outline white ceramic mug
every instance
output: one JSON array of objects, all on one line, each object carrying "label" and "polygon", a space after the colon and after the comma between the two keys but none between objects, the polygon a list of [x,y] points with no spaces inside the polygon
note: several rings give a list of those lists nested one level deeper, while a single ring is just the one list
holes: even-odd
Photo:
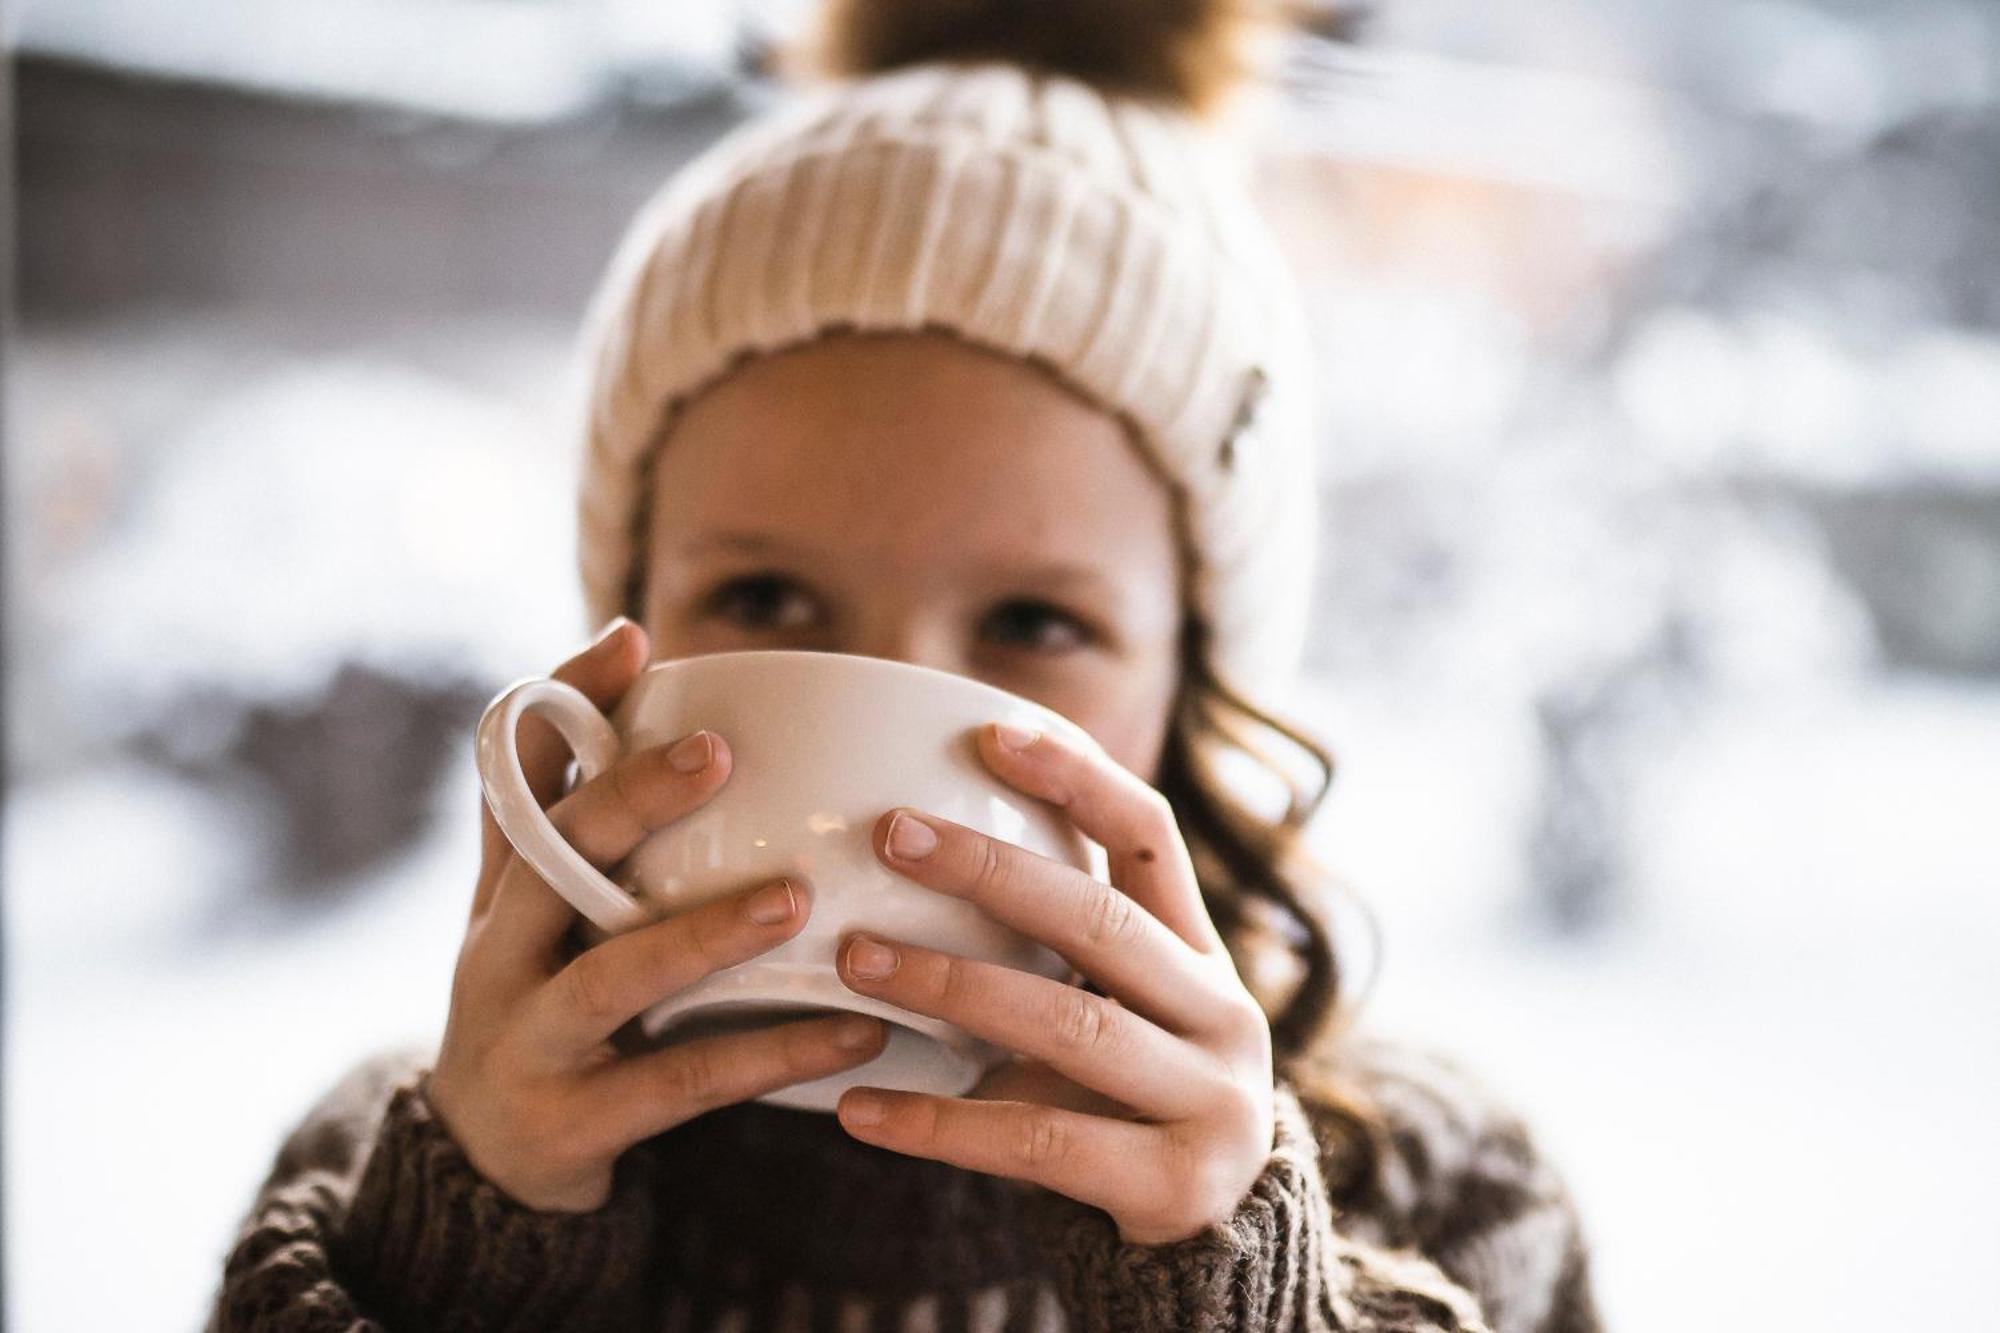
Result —
[{"label": "white ceramic mug", "polygon": [[[925,810],[1106,879],[1106,854],[1052,807],[1011,789],[992,775],[973,747],[974,730],[990,722],[1012,723],[1095,744],[1080,728],[1047,708],[977,680],[893,660],[822,652],[752,650],[655,663],[638,675],[608,721],[580,690],[546,677],[514,683],[490,704],[477,727],[475,756],[487,800],[509,841],[538,873],[584,916],[592,942],[790,873],[800,875],[812,889],[811,917],[798,935],[765,954],[707,977],[642,1014],[639,1027],[650,1038],[666,1042],[829,1010],[857,1010],[889,1021],[889,1039],[881,1055],[857,1069],[781,1089],[760,1100],[797,1108],[831,1110],[844,1089],[859,1084],[959,1095],[1007,1053],[944,1023],[853,992],[836,975],[834,954],[843,935],[857,929],[1063,980],[1072,972],[1060,957],[960,900],[917,886],[883,865],[869,842],[873,824],[891,806]],[[706,728],[722,736],[733,754],[731,775],[709,802],[650,835],[622,865],[617,883],[592,866],[557,833],[521,775],[517,724],[530,711],[562,733],[577,757],[580,784],[605,771],[620,755]]]}]

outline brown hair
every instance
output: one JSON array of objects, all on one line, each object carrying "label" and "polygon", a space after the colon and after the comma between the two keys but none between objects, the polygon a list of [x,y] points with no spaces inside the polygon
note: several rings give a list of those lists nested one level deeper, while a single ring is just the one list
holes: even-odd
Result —
[{"label": "brown hair", "polygon": [[[1342,970],[1333,943],[1326,901],[1338,883],[1304,846],[1304,830],[1329,793],[1336,766],[1332,752],[1310,735],[1247,701],[1216,676],[1210,663],[1208,626],[1190,614],[1183,630],[1182,677],[1155,783],[1172,806],[1197,872],[1205,901],[1245,980],[1270,1017],[1274,1052],[1280,1063],[1308,1049],[1332,1025],[1341,997]],[[1224,769],[1231,753],[1250,762],[1283,787],[1286,807],[1274,818],[1258,813],[1230,788]],[[1302,777],[1252,740],[1255,729],[1290,744],[1311,763],[1312,773]]]},{"label": "brown hair", "polygon": [[[1184,625],[1181,682],[1155,784],[1172,807],[1196,869],[1203,898],[1243,978],[1270,1020],[1275,1071],[1297,1088],[1317,1132],[1321,1170],[1336,1196],[1366,1185],[1387,1151],[1383,1124],[1365,1095],[1348,1083],[1329,1039],[1345,1026],[1362,997],[1349,995],[1329,909],[1333,895],[1349,891],[1305,846],[1304,830],[1329,793],[1336,766],[1332,751],[1306,732],[1247,701],[1221,681],[1210,666],[1207,626],[1190,614]],[[1286,807],[1275,819],[1261,815],[1232,794],[1222,770],[1223,757],[1234,753],[1276,779],[1287,793]],[[1300,778],[1252,740],[1252,728],[1282,739],[1311,761],[1313,772]],[[1358,898],[1353,900],[1371,936],[1377,934],[1374,917]]]}]

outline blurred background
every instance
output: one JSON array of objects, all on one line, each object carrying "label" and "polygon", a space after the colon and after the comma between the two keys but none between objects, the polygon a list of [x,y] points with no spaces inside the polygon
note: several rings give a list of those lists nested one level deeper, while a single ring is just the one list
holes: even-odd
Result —
[{"label": "blurred background", "polygon": [[[1572,1186],[1594,1244],[1600,1300],[1615,1329],[1991,1327],[2000,1162],[2000,378],[2000,7],[1974,0],[1383,0],[1297,37],[1257,179],[1310,303],[1324,366],[1324,561],[1305,715],[1341,758],[1317,843],[1363,895],[1381,928],[1362,1023],[1455,1053],[1522,1109]],[[562,417],[570,336],[621,226],[666,172],[781,92],[762,72],[800,4],[621,0],[29,0],[6,8],[15,107],[17,312],[6,354],[6,1303],[16,1329],[195,1328],[239,1219],[287,1126],[355,1059],[389,1042],[436,1039],[477,858],[470,724],[497,689],[566,657],[585,634],[572,568],[572,456]]]}]

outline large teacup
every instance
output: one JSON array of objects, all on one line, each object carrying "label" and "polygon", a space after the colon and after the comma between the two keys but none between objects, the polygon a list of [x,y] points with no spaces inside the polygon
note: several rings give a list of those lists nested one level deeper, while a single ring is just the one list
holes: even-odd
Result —
[{"label": "large teacup", "polygon": [[[858,1084],[959,1095],[1007,1053],[950,1025],[850,991],[834,971],[837,943],[850,931],[861,930],[1059,979],[1072,975],[1063,959],[960,900],[916,885],[882,864],[869,839],[879,815],[897,805],[930,812],[1105,879],[1105,853],[1052,807],[1013,790],[991,774],[973,747],[975,729],[995,721],[1044,730],[1095,746],[1082,729],[1043,706],[970,678],[887,659],[804,651],[749,651],[700,656],[653,664],[636,678],[608,721],[582,692],[554,679],[527,679],[506,689],[488,706],[476,733],[477,762],[488,803],[512,846],[583,915],[592,942],[789,873],[812,887],[811,919],[795,937],[765,954],[707,977],[641,1014],[639,1028],[661,1043],[838,1009],[887,1019],[890,1037],[879,1057],[851,1071],[782,1088],[760,1100],[803,1109],[831,1110],[845,1088]],[[709,802],[649,836],[617,869],[616,881],[596,869],[559,835],[525,783],[517,749],[518,723],[530,711],[554,725],[576,754],[580,782],[596,777],[623,754],[706,728],[722,736],[732,752],[731,775]]]}]

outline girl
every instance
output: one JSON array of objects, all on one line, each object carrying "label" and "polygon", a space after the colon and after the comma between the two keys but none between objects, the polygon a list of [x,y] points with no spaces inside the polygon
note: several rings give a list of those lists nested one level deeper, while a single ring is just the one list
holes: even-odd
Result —
[{"label": "girl", "polygon": [[[851,3],[825,9],[812,49],[836,80],[727,138],[670,182],[634,223],[591,306],[580,546],[584,586],[603,635],[555,672],[610,710],[648,660],[752,647],[808,648],[897,658],[981,678],[1066,713],[1101,749],[1034,734],[981,734],[979,751],[1000,779],[1060,808],[1110,853],[1104,884],[914,809],[883,811],[874,851],[918,885],[963,897],[1064,954],[1091,983],[1074,988],[868,936],[843,940],[836,964],[845,984],[992,1039],[1019,1055],[962,1099],[851,1090],[833,1117],[753,1103],[762,1092],[868,1061],[885,1038],[872,1018],[814,1019],[652,1051],[625,1040],[628,1020],[670,992],[787,940],[812,912],[812,884],[795,875],[580,951],[566,944],[573,914],[485,821],[484,855],[439,1048],[373,1060],[340,1084],[287,1141],[227,1263],[213,1328],[1140,1330],[1594,1330],[1585,1251],[1566,1193],[1520,1126],[1454,1066],[1349,1031],[1315,877],[1295,846],[1332,773],[1325,751],[1274,716],[1303,635],[1313,521],[1300,314],[1226,155],[1216,110],[1269,31],[1246,3]],[[606,870],[730,779],[729,737],[702,732],[637,754],[567,793],[561,742],[533,719],[522,736],[529,777],[559,830]],[[1284,810],[1264,812],[1223,778],[1259,767],[1292,788]],[[1291,741],[1318,766],[1309,784],[1265,756],[1257,733]]]}]

